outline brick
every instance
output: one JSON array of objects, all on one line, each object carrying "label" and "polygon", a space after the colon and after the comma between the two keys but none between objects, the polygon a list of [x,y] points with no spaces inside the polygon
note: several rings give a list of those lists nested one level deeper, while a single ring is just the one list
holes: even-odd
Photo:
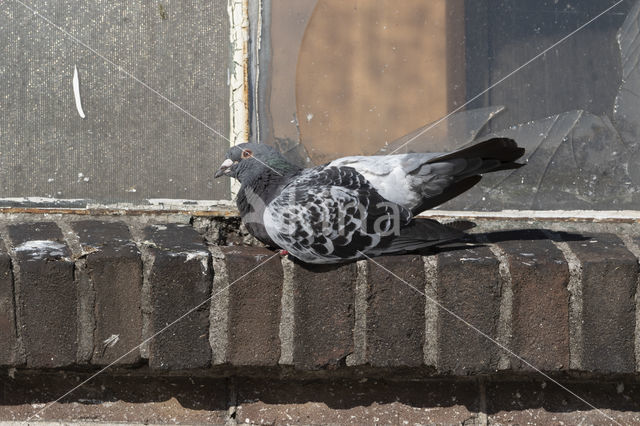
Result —
[{"label": "brick", "polygon": [[[561,251],[540,231],[519,231],[512,239],[497,243],[506,255],[512,282],[513,297],[512,308],[512,338],[510,348],[516,353],[539,369],[549,371],[569,368],[569,293],[567,288],[569,281],[569,270],[568,265]],[[511,368],[517,370],[533,370],[517,358],[511,358]]]},{"label": "brick", "polygon": [[[559,386],[548,381],[542,381],[539,375],[531,380],[514,381],[509,380],[490,382],[486,383],[486,393],[488,424],[493,425],[614,425],[638,425],[640,420],[640,388],[636,382],[607,380],[566,381],[560,380],[561,384],[584,399],[578,399]],[[615,419],[616,423],[608,419],[605,415]],[[588,406],[584,401],[588,401],[593,407]],[[596,406],[602,410],[592,409]]]},{"label": "brick", "polygon": [[420,255],[382,257],[367,261],[368,271],[367,275],[368,287],[366,358],[371,365],[377,367],[415,367],[423,364],[423,351],[425,327],[425,297],[401,281],[398,276],[420,291],[424,293],[425,277],[424,263]]},{"label": "brick", "polygon": [[[224,425],[227,413],[229,389],[226,379],[195,375],[177,375],[141,374],[131,370],[129,374],[113,374],[110,369],[91,378],[91,371],[38,372],[24,373],[19,370],[10,378],[3,372],[0,395],[0,424],[32,424],[40,426],[67,425],[71,424],[89,426],[88,419],[94,419],[92,425],[151,425],[172,424],[203,425]],[[43,412],[41,404],[35,401],[51,402]],[[71,389],[75,389],[59,401],[53,402]],[[89,383],[78,387],[79,383],[90,378]],[[38,420],[33,422],[36,412]]]},{"label": "brick", "polygon": [[[78,235],[81,246],[86,255],[86,266],[95,294],[95,314],[94,347],[91,363],[100,365],[108,364],[117,360],[117,364],[134,364],[140,360],[139,349],[118,360],[122,356],[142,342],[142,314],[141,310],[142,264],[141,254],[132,239],[127,226],[121,222],[106,222],[89,220],[72,223],[72,228]],[[106,343],[116,335],[118,339],[115,344]]]},{"label": "brick", "polygon": [[355,263],[343,265],[303,265],[296,263],[293,274],[294,286],[294,366],[299,369],[330,369],[345,365],[346,357],[353,352],[353,332],[355,316],[354,308],[357,268]]},{"label": "brick", "polygon": [[65,242],[61,231],[55,223],[49,222],[16,224],[8,226],[9,235],[13,243],[15,259],[18,266],[16,277],[17,307],[19,330],[22,339],[26,357],[26,366],[32,368],[53,368],[71,365],[76,362],[77,340],[77,297],[74,279],[74,264],[70,259],[71,253]]},{"label": "brick", "polygon": [[0,239],[0,343],[0,366],[13,366],[22,363],[15,319],[16,319],[15,298],[13,276],[10,257],[4,249],[4,244]]},{"label": "brick", "polygon": [[615,372],[622,373],[635,371],[634,344],[635,320],[635,296],[638,279],[638,261],[617,236],[610,234],[594,234],[584,241],[569,241],[568,245],[582,264],[582,327],[583,347],[582,366],[584,370],[596,372]]},{"label": "brick", "polygon": [[280,353],[279,324],[280,325],[283,271],[279,257],[274,257],[243,278],[242,276],[275,254],[271,250],[255,247],[220,247],[225,256],[225,262],[229,279],[229,296],[228,325],[229,346],[227,352],[227,360],[234,366],[274,366],[278,364]]},{"label": "brick", "polygon": [[[437,262],[438,277],[437,290],[438,300],[445,307],[492,338],[496,339],[499,316],[501,284],[499,272],[499,262],[487,247],[452,251],[438,254]],[[457,375],[488,373],[496,370],[499,357],[499,348],[492,342],[449,313],[439,310],[437,325],[438,339],[438,369],[441,373]]]},{"label": "brick", "polygon": [[243,379],[237,380],[237,421],[244,424],[329,424],[334,425],[353,424],[360,425],[373,424],[414,425],[470,424],[479,409],[478,387],[471,381],[445,381],[423,382],[407,380],[397,380],[390,381],[366,379],[356,380],[336,379],[319,381]]},{"label": "brick", "polygon": [[211,257],[200,235],[191,226],[170,224],[145,227],[144,232],[154,259],[149,278],[152,304],[151,321],[151,333],[155,334],[200,304],[197,309],[186,316],[151,340],[149,350],[149,364],[151,368],[162,369],[177,369],[200,368],[209,366],[211,361],[211,350],[208,339],[209,331],[209,310],[212,282]]}]

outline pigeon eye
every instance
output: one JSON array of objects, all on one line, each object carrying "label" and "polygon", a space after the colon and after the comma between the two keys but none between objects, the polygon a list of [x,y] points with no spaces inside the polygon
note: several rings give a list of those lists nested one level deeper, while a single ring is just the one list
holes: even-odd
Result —
[{"label": "pigeon eye", "polygon": [[246,159],[251,157],[252,155],[252,151],[247,149],[244,149],[241,155],[243,159]]}]

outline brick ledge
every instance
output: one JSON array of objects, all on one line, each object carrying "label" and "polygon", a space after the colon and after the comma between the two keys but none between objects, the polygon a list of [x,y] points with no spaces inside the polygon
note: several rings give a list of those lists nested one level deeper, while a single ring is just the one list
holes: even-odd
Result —
[{"label": "brick ledge", "polygon": [[[563,384],[591,402],[600,412],[588,407],[551,383],[540,380],[509,381],[472,379],[442,379],[422,381],[390,381],[371,379],[342,379],[327,381],[265,380],[258,378],[219,378],[184,376],[104,375],[38,414],[38,421],[62,421],[54,424],[113,424],[120,421],[129,424],[305,424],[459,424],[468,425],[501,424],[613,424],[602,413],[621,424],[639,424],[640,387],[634,381],[564,381]],[[54,372],[50,373],[19,371],[10,379],[3,382],[4,393],[0,409],[1,424],[13,424],[5,421],[22,422],[75,385],[88,377],[87,373]]]},{"label": "brick ledge", "polygon": [[[488,240],[476,247],[460,247],[431,256],[394,256],[333,267],[305,267],[277,257],[232,286],[225,288],[273,253],[265,248],[214,245],[189,224],[146,225],[141,221],[60,220],[36,222],[7,222],[0,225],[0,307],[0,355],[0,366],[23,369],[78,368],[107,365],[207,298],[217,296],[173,327],[117,362],[120,367],[148,364],[151,371],[204,371],[212,367],[249,370],[289,368],[310,372],[334,372],[362,367],[371,372],[409,370],[437,376],[460,376],[505,373],[529,374],[534,371],[431,303],[388,272],[393,272],[545,372],[564,374],[636,374],[639,370],[636,301],[640,237],[588,232],[585,237],[532,230],[488,233]],[[33,246],[32,241],[52,241],[47,250]]]}]

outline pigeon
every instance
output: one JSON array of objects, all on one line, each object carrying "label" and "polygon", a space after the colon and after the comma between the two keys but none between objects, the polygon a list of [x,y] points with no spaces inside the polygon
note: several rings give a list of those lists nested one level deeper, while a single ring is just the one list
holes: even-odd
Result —
[{"label": "pigeon", "polygon": [[314,264],[338,263],[388,254],[402,254],[460,239],[466,235],[462,230],[428,219],[415,219],[416,215],[456,197],[479,182],[483,173],[519,168],[524,165],[516,162],[525,152],[514,140],[506,138],[494,138],[448,153],[415,153],[375,156],[352,156],[340,158],[323,165],[311,168],[301,168],[290,163],[275,149],[262,143],[242,143],[229,150],[215,177],[227,176],[237,179],[241,184],[236,201],[243,222],[251,234],[266,245],[284,250],[302,262]]}]

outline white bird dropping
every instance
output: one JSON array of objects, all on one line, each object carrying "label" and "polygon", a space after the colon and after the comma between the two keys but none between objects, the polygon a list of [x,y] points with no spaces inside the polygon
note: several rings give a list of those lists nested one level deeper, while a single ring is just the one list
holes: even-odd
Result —
[{"label": "white bird dropping", "polygon": [[75,103],[79,116],[84,119],[85,117],[82,106],[81,101],[79,86],[79,79],[77,67],[78,66],[74,65],[73,86],[74,95],[75,99]]}]

